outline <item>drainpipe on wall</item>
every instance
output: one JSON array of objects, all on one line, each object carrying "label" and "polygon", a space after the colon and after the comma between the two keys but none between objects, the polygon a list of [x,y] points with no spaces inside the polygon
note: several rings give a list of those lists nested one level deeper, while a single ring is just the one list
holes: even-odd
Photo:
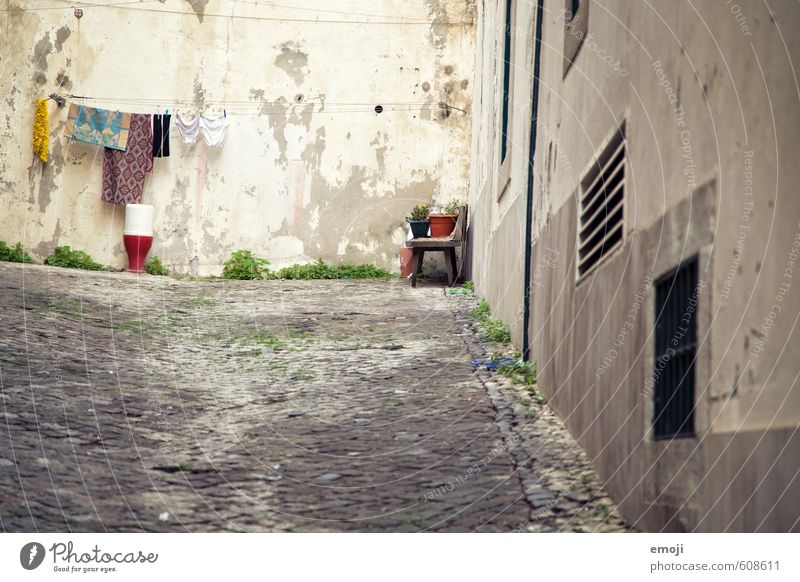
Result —
[{"label": "drainpipe on wall", "polygon": [[534,182],[533,166],[537,134],[537,124],[539,97],[539,82],[541,59],[541,51],[543,16],[543,0],[537,0],[535,22],[532,104],[529,152],[529,163],[527,187],[525,233],[525,241],[523,311],[523,335],[522,356],[524,361],[530,361],[530,343],[529,330],[531,310],[531,276],[533,200]]}]

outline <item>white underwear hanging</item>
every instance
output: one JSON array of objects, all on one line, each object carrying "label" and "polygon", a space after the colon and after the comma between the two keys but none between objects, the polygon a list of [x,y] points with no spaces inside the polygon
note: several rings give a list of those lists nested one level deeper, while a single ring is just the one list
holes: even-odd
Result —
[{"label": "white underwear hanging", "polygon": [[200,117],[200,126],[205,140],[208,145],[214,147],[221,147],[224,139],[226,130],[228,123],[227,116],[223,116],[215,119],[211,119],[204,117]]},{"label": "white underwear hanging", "polygon": [[202,116],[195,118],[188,122],[182,119],[179,115],[175,115],[175,123],[186,144],[194,144],[201,132],[205,141],[209,146],[216,147],[221,147],[224,139],[228,121],[226,116],[213,119]]},{"label": "white underwear hanging", "polygon": [[200,132],[200,118],[195,118],[188,122],[182,119],[179,114],[176,114],[174,120],[175,124],[184,140],[185,144],[194,144]]}]

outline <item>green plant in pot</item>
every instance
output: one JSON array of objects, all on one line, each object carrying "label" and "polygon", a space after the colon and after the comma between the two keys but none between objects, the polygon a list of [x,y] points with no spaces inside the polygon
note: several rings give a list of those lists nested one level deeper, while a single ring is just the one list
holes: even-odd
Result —
[{"label": "green plant in pot", "polygon": [[461,206],[461,202],[455,199],[446,205],[440,205],[435,212],[430,213],[429,219],[430,223],[431,237],[449,237],[454,229]]},{"label": "green plant in pot", "polygon": [[406,219],[410,226],[414,238],[427,237],[429,226],[429,221],[428,219],[430,211],[428,205],[417,205],[412,210],[410,214]]}]

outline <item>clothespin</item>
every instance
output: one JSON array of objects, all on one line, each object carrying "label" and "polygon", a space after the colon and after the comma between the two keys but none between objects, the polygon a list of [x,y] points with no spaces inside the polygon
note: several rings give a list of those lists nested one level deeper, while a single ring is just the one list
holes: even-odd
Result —
[{"label": "clothespin", "polygon": [[226,109],[223,109],[223,114],[226,119],[227,116]]},{"label": "clothespin", "polygon": [[55,93],[51,93],[47,98],[56,102],[59,108],[64,107],[66,100],[64,97]]}]

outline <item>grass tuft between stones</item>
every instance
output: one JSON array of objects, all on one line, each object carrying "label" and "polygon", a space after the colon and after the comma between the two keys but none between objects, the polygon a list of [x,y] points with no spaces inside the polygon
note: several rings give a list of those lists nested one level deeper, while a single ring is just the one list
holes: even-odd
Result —
[{"label": "grass tuft between stones", "polygon": [[487,341],[504,345],[511,343],[511,337],[509,329],[505,322],[492,316],[489,303],[484,299],[480,299],[476,308],[471,315],[476,319],[483,336]]}]

